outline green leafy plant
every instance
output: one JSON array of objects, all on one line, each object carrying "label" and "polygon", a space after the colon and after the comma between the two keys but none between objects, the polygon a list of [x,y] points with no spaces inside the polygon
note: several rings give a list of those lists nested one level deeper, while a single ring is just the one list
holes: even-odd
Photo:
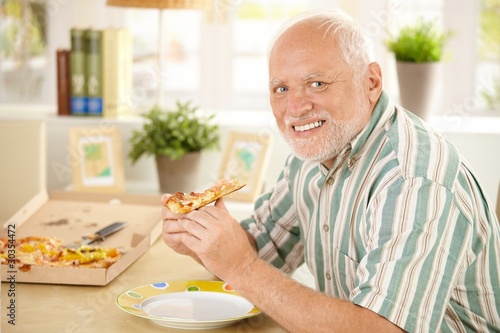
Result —
[{"label": "green leafy plant", "polygon": [[444,55],[444,45],[452,35],[450,32],[439,31],[434,23],[425,21],[420,19],[413,25],[404,26],[399,32],[398,36],[393,36],[385,42],[389,50],[395,54],[396,60],[403,61],[420,63],[427,62],[437,62],[442,60]]},{"label": "green leafy plant", "polygon": [[172,111],[164,111],[155,107],[143,116],[148,120],[143,125],[142,130],[134,130],[130,139],[131,149],[128,155],[134,165],[142,155],[151,155],[155,156],[162,155],[166,156],[173,160],[178,160],[187,153],[199,151],[206,149],[215,149],[219,148],[220,135],[218,126],[211,121],[216,115],[197,116],[197,108],[190,105],[190,102],[182,103],[177,101],[177,109]]}]

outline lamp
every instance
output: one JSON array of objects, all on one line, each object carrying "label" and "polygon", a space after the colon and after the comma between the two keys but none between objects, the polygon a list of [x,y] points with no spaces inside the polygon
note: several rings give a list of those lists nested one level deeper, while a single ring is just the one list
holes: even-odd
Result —
[{"label": "lamp", "polygon": [[211,0],[107,0],[107,5],[113,6],[132,7],[150,8],[167,9],[202,9],[206,10],[211,9]]},{"label": "lamp", "polygon": [[161,75],[163,71],[163,56],[164,52],[163,45],[163,20],[162,9],[187,9],[210,10],[212,9],[212,0],[107,0],[107,5],[111,6],[143,8],[154,8],[159,9],[158,52],[158,94],[157,99],[158,107],[163,107],[163,79]]}]

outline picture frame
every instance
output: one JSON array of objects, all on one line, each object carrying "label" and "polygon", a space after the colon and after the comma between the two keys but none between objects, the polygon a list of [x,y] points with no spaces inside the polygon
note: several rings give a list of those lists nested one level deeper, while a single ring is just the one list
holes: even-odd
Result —
[{"label": "picture frame", "polygon": [[272,143],[272,138],[269,134],[257,133],[229,132],[219,174],[219,179],[232,178],[236,179],[241,183],[245,183],[246,186],[227,197],[231,200],[252,202],[262,193],[265,175],[269,161],[270,154]]},{"label": "picture frame", "polygon": [[87,192],[125,192],[125,184],[121,137],[119,128],[112,126],[111,127],[101,128],[94,127],[70,128],[70,138],[73,190]]}]

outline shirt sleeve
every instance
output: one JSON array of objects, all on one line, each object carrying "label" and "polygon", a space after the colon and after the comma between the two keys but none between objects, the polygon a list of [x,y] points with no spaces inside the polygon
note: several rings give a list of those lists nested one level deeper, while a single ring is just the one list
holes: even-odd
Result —
[{"label": "shirt sleeve", "polygon": [[247,230],[253,237],[256,241],[258,250],[259,257],[286,273],[290,274],[301,264],[304,262],[304,254],[300,231],[293,202],[293,197],[290,190],[289,177],[289,164],[287,163],[273,189],[263,195],[256,201],[253,216],[240,222],[243,228]]},{"label": "shirt sleeve", "polygon": [[383,192],[378,194],[368,207],[366,227],[370,236],[366,251],[359,264],[356,276],[357,283],[351,295],[353,302],[380,314],[407,331],[414,332],[434,332],[439,330],[454,286],[459,275],[463,273],[465,262],[470,259],[468,250],[471,246],[472,232],[470,223],[460,212],[455,203],[455,197],[448,189],[425,178],[411,178],[395,183]]}]

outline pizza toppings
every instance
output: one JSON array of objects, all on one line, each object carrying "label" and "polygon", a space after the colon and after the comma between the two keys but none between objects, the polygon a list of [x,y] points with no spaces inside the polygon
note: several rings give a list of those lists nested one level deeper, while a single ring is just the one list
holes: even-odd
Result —
[{"label": "pizza toppings", "polygon": [[211,187],[200,193],[198,192],[192,192],[188,194],[183,192],[177,192],[173,194],[165,204],[173,213],[179,214],[186,213],[204,206],[216,200],[221,197],[231,193],[240,189],[246,185],[240,183],[235,179],[224,179],[219,181]]},{"label": "pizza toppings", "polygon": [[61,267],[78,267],[101,268],[107,268],[120,259],[121,255],[119,251],[115,248],[107,248],[88,246],[85,245],[75,249],[64,246],[61,240],[53,237],[26,237],[15,240],[16,254],[14,259],[8,256],[7,239],[0,239],[0,258],[1,264],[7,265],[13,263],[17,265],[20,271],[29,271],[32,266]]}]

